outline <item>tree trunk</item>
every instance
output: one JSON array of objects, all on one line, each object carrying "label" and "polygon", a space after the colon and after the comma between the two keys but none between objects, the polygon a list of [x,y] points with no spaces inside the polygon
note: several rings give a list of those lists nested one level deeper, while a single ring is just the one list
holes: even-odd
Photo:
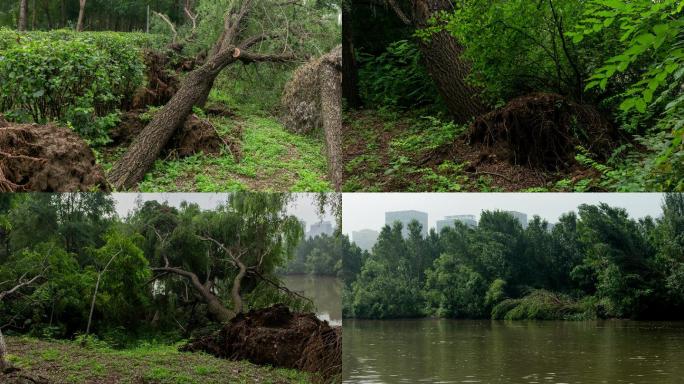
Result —
[{"label": "tree trunk", "polygon": [[22,32],[26,31],[27,27],[27,16],[28,0],[21,0],[20,3],[20,10],[18,22],[18,31]]},{"label": "tree trunk", "polygon": [[355,56],[353,40],[353,29],[352,10],[353,4],[347,6],[343,5],[342,10],[342,54],[343,58],[342,77],[342,92],[343,96],[346,101],[348,106],[352,108],[357,108],[361,106],[361,101],[358,86],[358,69]]},{"label": "tree trunk", "polygon": [[196,274],[194,273],[176,268],[168,267],[161,268],[154,268],[153,271],[171,273],[187,278],[191,283],[193,287],[198,294],[205,302],[207,304],[208,310],[219,322],[226,322],[235,317],[236,313],[226,308],[218,297],[212,293],[210,287],[202,284]]},{"label": "tree trunk", "polygon": [[2,374],[8,367],[9,369],[9,363],[6,359],[7,352],[7,348],[5,342],[1,329],[0,330],[0,374]]},{"label": "tree trunk", "polygon": [[[451,35],[446,30],[433,35],[428,42],[420,42],[419,47],[425,62],[426,67],[455,121],[461,123],[466,123],[487,111],[478,95],[479,90],[468,84],[466,80],[471,70],[470,64],[461,57],[464,50],[463,46]],[[450,0],[414,0],[414,17],[416,28],[423,28],[427,26],[429,20],[435,12],[453,10],[453,6]]]},{"label": "tree trunk", "polygon": [[183,124],[194,106],[202,106],[206,101],[216,78],[220,71],[235,60],[230,54],[223,54],[211,59],[201,67],[190,73],[182,83],[180,89],[162,109],[156,113],[154,118],[135,139],[126,153],[114,166],[108,176],[111,185],[118,190],[130,189],[138,183],[153,164],[161,151],[178,127]]},{"label": "tree trunk", "polygon": [[231,296],[233,301],[235,313],[242,313],[243,309],[243,303],[240,292],[241,286],[242,281],[246,274],[247,270],[246,266],[242,262],[236,261],[239,267],[239,273],[235,276],[231,292]]},{"label": "tree trunk", "polygon": [[342,76],[338,68],[335,68],[332,63],[328,63],[322,66],[321,81],[321,99],[323,122],[323,127],[326,141],[330,178],[333,184],[335,191],[341,191],[343,178],[342,130],[342,116],[341,112],[342,98]]},{"label": "tree trunk", "polygon": [[80,7],[77,25],[77,31],[79,32],[83,31],[83,25],[85,13],[86,0],[79,0],[80,2]]}]

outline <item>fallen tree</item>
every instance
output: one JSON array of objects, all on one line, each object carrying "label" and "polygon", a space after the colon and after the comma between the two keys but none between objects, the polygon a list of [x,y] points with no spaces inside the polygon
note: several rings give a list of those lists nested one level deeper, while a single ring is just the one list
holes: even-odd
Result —
[{"label": "fallen tree", "polygon": [[324,382],[333,382],[341,373],[342,362],[341,353],[341,328],[332,328],[327,322],[319,320],[313,313],[292,313],[286,306],[276,305],[269,308],[249,311],[234,318],[217,332],[193,341],[182,347],[181,351],[194,352],[205,352],[221,358],[236,360],[248,360],[256,364],[296,369],[318,374],[318,379]]},{"label": "fallen tree", "polygon": [[217,77],[223,69],[234,63],[285,62],[294,60],[295,56],[287,47],[279,53],[258,53],[250,50],[261,42],[274,40],[272,33],[261,33],[245,36],[245,27],[255,10],[257,0],[244,0],[231,7],[225,14],[223,30],[203,65],[188,74],[171,100],[157,113],[153,119],[138,136],[121,159],[113,167],[107,176],[114,188],[120,190],[132,188],[141,180],[152,165],[175,132],[184,122],[195,106],[203,106],[207,99]]},{"label": "fallen tree", "polygon": [[283,117],[283,123],[289,130],[302,134],[306,134],[316,131],[323,131],[325,137],[330,176],[335,190],[340,191],[342,183],[343,162],[341,150],[342,144],[341,133],[342,129],[341,114],[342,92],[341,88],[342,78],[342,47],[338,46],[329,53],[317,59],[312,60],[295,71],[291,81],[286,85],[282,100],[284,110]]}]

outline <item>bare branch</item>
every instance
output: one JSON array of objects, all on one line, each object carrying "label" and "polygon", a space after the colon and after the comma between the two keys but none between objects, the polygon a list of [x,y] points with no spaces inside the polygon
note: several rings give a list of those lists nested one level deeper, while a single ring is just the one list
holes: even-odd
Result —
[{"label": "bare branch", "polygon": [[[154,15],[158,16],[160,18],[167,24],[168,24],[171,29],[173,33],[173,43],[175,44],[177,40],[178,34],[175,26],[166,15],[153,11]],[[194,24],[194,19],[193,22]]]}]

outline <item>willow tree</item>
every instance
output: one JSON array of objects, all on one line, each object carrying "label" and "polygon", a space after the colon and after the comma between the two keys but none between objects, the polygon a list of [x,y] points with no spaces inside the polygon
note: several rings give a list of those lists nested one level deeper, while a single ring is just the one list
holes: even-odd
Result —
[{"label": "willow tree", "polygon": [[[222,0],[212,4],[214,11],[217,6],[225,6],[222,28],[204,64],[187,75],[176,94],[155,116],[134,141],[122,158],[115,165],[107,177],[115,189],[127,189],[133,187],[143,178],[173,134],[184,122],[194,107],[204,105],[218,75],[227,67],[236,63],[288,62],[296,59],[296,52],[307,39],[306,27],[301,25],[309,8],[303,8],[299,2],[263,0]],[[207,23],[214,23],[211,12],[207,12],[211,7],[198,7],[198,14],[201,19],[199,30],[213,27]]]},{"label": "willow tree", "polygon": [[[465,48],[456,38],[449,33],[442,30],[419,40],[419,48],[421,52],[427,69],[443,99],[450,113],[457,122],[465,123],[485,112],[486,108],[479,96],[479,90],[468,83],[467,78],[471,71],[471,64],[462,57]],[[453,0],[410,0],[410,9],[404,10],[396,0],[384,0],[403,23],[416,29],[421,29],[431,26],[431,21],[437,19],[440,12],[452,12],[455,8]]]},{"label": "willow tree", "polygon": [[165,288],[172,289],[173,280],[181,279],[195,297],[207,305],[207,310],[215,320],[223,322],[230,320],[245,309],[243,294],[253,291],[260,283],[271,285],[284,290],[273,276],[275,269],[291,258],[303,232],[297,217],[287,214],[286,209],[292,197],[287,194],[237,193],[229,196],[228,203],[212,211],[200,211],[196,205],[185,205],[175,218],[167,213],[152,218],[142,227],[150,229],[156,238],[155,252],[156,256],[152,270],[156,275],[154,279],[162,281]]}]

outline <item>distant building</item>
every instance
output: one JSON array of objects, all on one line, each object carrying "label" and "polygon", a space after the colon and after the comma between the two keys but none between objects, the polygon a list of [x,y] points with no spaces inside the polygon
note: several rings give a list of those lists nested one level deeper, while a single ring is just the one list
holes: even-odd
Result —
[{"label": "distant building", "polygon": [[448,227],[454,227],[456,222],[460,222],[471,228],[477,227],[477,221],[475,215],[454,215],[452,216],[447,216],[443,219],[436,222],[436,230],[439,234],[443,228]]},{"label": "distant building", "polygon": [[363,250],[370,251],[377,241],[379,234],[376,230],[364,229],[359,231],[352,231],[352,240],[357,246]]},{"label": "distant building", "polygon": [[422,228],[421,233],[423,237],[427,237],[428,227],[428,214],[424,212],[410,210],[408,211],[386,212],[385,215],[385,224],[391,226],[396,222],[399,222],[403,224],[402,234],[404,238],[407,238],[409,233],[408,229],[408,225],[414,220],[421,224]]},{"label": "distant building", "polygon": [[515,211],[507,211],[505,212],[511,215],[517,220],[518,220],[523,228],[527,228],[528,224],[528,218],[527,214]]},{"label": "distant building", "polygon": [[547,230],[549,233],[553,231],[553,230],[557,224],[555,223],[548,223]]},{"label": "distant building", "polygon": [[328,221],[320,221],[320,222],[312,224],[308,233],[307,234],[307,238],[313,238],[324,234],[330,236],[334,233],[334,229],[332,223]]}]

